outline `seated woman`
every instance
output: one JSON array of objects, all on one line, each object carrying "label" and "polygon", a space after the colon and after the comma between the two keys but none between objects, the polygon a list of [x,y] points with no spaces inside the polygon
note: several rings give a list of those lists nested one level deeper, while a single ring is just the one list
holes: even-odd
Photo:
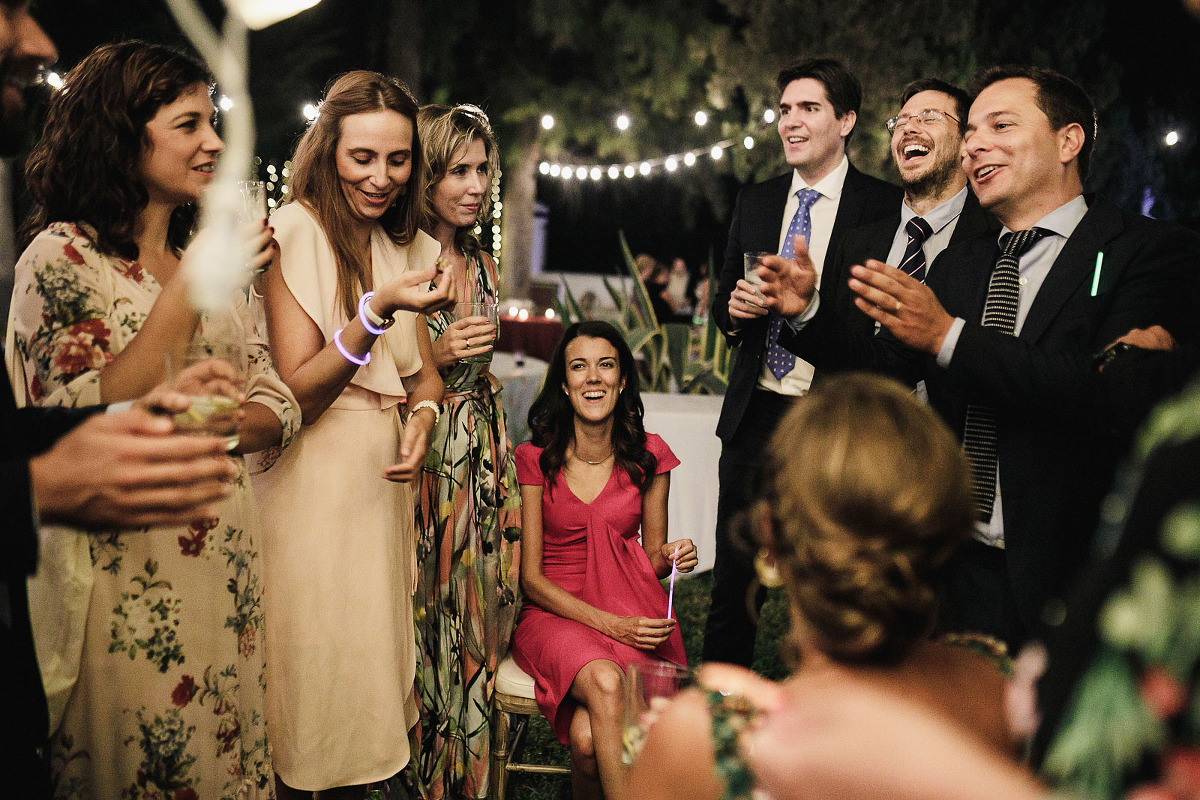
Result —
[{"label": "seated woman", "polygon": [[[795,672],[782,686],[782,697],[833,676],[909,700],[952,722],[984,746],[998,752],[1014,750],[1004,713],[1004,679],[995,661],[964,646],[929,640],[936,610],[936,578],[952,552],[966,538],[974,520],[967,463],[956,440],[933,413],[899,385],[880,377],[852,374],[835,377],[798,401],[780,424],[768,450],[760,493],[745,521],[762,546],[758,562],[766,584],[772,571],[790,598]],[[684,693],[653,726],[631,774],[628,798],[677,798],[683,786],[692,798],[747,797],[754,783],[737,750],[737,731],[749,722],[753,705],[717,691]]]},{"label": "seated woman", "polygon": [[571,745],[573,786],[575,797],[618,796],[623,789],[627,768],[621,763],[624,665],[656,657],[685,666],[683,640],[674,620],[665,618],[668,597],[658,580],[670,574],[673,560],[681,572],[693,570],[699,560],[689,538],[667,543],[668,471],[680,463],[660,437],[644,432],[638,376],[630,349],[618,331],[608,323],[591,321],[573,324],[564,333],[551,360],[543,387],[529,414],[534,441],[518,447],[516,455],[523,505],[521,584],[526,599],[511,646],[515,662],[535,679],[537,701],[560,742]]}]

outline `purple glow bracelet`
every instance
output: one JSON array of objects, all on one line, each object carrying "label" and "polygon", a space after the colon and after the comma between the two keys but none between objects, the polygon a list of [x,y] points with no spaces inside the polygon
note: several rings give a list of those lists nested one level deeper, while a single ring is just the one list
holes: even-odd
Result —
[{"label": "purple glow bracelet", "polygon": [[392,323],[389,323],[381,327],[368,319],[368,315],[379,318],[368,305],[369,301],[375,296],[375,291],[369,291],[362,295],[358,304],[358,316],[360,321],[368,332],[374,335],[382,335]]},{"label": "purple glow bracelet", "polygon": [[334,344],[340,353],[347,361],[360,366],[368,365],[371,359],[371,355],[369,351],[360,358],[355,356],[346,349],[341,340],[341,336],[343,329],[338,329],[335,333],[333,337]]}]

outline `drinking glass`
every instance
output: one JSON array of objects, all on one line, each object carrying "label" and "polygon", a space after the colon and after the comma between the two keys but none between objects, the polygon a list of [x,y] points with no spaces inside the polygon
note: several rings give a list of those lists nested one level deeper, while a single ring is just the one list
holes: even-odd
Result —
[{"label": "drinking glass", "polygon": [[[188,395],[191,401],[188,409],[173,416],[176,431],[198,435],[214,435],[225,439],[226,450],[233,450],[239,444],[238,425],[240,397],[245,390],[246,380],[246,356],[244,344],[236,342],[204,343],[192,343],[187,347],[181,361],[172,357],[170,353],[165,355],[167,376],[173,388]],[[202,371],[191,368],[211,359],[223,361],[231,368],[235,377],[230,380],[201,380],[196,376]]]},{"label": "drinking glass", "polygon": [[626,697],[625,722],[622,740],[623,746],[623,763],[632,764],[643,746],[653,720],[666,704],[689,684],[689,673],[685,668],[669,662],[653,660],[641,660],[626,664]]},{"label": "drinking glass", "polygon": [[265,182],[256,180],[238,181],[238,187],[241,203],[237,216],[238,222],[249,222],[267,219],[267,199]]},{"label": "drinking glass", "polygon": [[774,255],[774,253],[764,252],[745,252],[743,256],[744,260],[744,279],[755,287],[757,293],[761,296],[758,287],[762,284],[762,280],[757,272],[757,267],[763,257],[769,255]]},{"label": "drinking glass", "polygon": [[[455,305],[454,314],[456,320],[462,320],[470,318],[481,318],[495,328],[492,338],[493,346],[498,334],[498,305],[494,302],[460,302]],[[462,359],[465,363],[485,363],[491,361],[492,353],[489,351]],[[473,337],[471,341],[472,348],[485,344],[476,337]]]}]

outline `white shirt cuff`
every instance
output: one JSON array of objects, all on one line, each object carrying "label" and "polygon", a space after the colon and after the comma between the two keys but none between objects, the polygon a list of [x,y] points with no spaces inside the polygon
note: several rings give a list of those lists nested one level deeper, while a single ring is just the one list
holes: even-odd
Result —
[{"label": "white shirt cuff", "polygon": [[818,290],[814,290],[813,297],[807,309],[800,314],[794,317],[785,320],[789,327],[796,332],[800,332],[805,326],[810,321],[814,318],[819,307],[820,297]]},{"label": "white shirt cuff", "polygon": [[959,338],[965,325],[965,320],[957,317],[953,320],[952,325],[945,338],[937,355],[936,360],[937,364],[944,369],[949,367],[952,358]]}]

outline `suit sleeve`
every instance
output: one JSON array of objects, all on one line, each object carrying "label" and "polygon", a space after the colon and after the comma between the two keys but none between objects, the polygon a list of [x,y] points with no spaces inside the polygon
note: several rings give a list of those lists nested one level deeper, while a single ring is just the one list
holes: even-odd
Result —
[{"label": "suit sleeve", "polygon": [[743,201],[745,194],[744,189],[738,193],[733,214],[723,263],[718,278],[716,290],[712,303],[711,316],[726,337],[737,336],[728,308],[729,300],[738,280],[743,276],[741,238],[740,233]]},{"label": "suit sleeve", "polygon": [[826,302],[823,297],[816,314],[800,331],[794,331],[787,325],[783,326],[779,339],[780,344],[796,355],[812,364],[820,372],[831,374],[844,371],[865,370],[885,374],[910,386],[915,386],[931,362],[933,358],[908,348],[896,340],[885,330],[873,335],[849,325],[832,302]]},{"label": "suit sleeve", "polygon": [[[1200,266],[1200,247],[1192,234],[1172,226],[1163,226],[1150,235],[1143,234],[1129,244],[1123,268],[1107,297],[1107,307],[1096,315],[1093,322],[1064,319],[1055,323],[1059,327],[1078,325],[1079,331],[1074,342],[1051,346],[1000,333],[968,319],[946,372],[960,385],[972,387],[972,396],[986,399],[992,405],[1010,410],[1029,411],[1072,419],[1095,408],[1095,374],[1091,356],[1132,329],[1162,324],[1184,343],[1190,342],[1195,308],[1191,307]],[[1071,309],[1063,309],[1060,316],[1067,317]],[[1079,290],[1086,294],[1090,286]]]}]

